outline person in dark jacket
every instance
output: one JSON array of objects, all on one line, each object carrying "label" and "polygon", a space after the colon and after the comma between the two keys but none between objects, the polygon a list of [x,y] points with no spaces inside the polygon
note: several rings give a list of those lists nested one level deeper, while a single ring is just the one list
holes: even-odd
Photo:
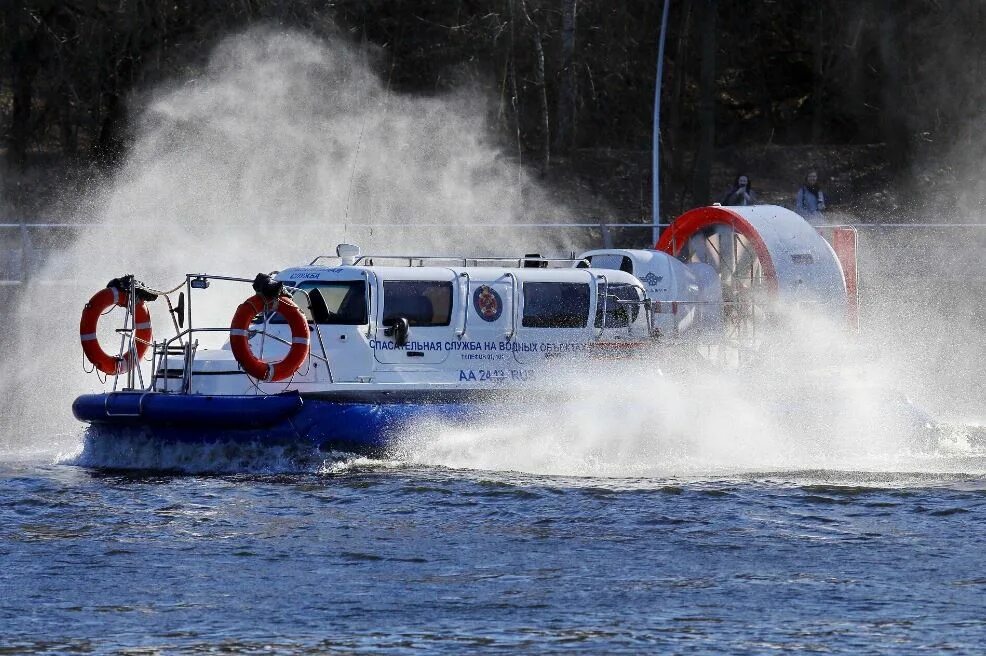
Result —
[{"label": "person in dark jacket", "polygon": [[743,174],[737,176],[734,185],[725,195],[721,203],[724,206],[739,206],[752,205],[756,203],[756,196],[752,189],[752,185],[748,176]]},{"label": "person in dark jacket", "polygon": [[804,183],[797,193],[796,200],[795,211],[811,223],[818,223],[822,221],[822,214],[825,209],[825,201],[824,194],[819,185],[817,171],[811,171],[805,177]]}]

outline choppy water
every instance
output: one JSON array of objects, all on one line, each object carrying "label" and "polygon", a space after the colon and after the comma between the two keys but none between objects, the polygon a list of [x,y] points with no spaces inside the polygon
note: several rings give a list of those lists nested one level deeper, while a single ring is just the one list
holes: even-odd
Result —
[{"label": "choppy water", "polygon": [[293,652],[564,653],[716,652],[981,653],[986,640],[986,455],[966,455],[929,462],[913,460],[917,472],[782,471],[688,478],[570,478],[360,460],[335,462],[297,473],[222,475],[132,474],[26,461],[0,465],[0,653],[130,652]]}]

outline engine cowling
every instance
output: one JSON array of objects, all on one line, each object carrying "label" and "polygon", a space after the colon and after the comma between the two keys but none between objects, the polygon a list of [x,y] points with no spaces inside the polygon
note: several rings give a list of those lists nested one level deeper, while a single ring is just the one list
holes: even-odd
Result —
[{"label": "engine cowling", "polygon": [[692,210],[682,215],[663,234],[655,249],[609,249],[589,251],[581,255],[593,268],[616,269],[631,273],[641,281],[652,304],[652,328],[662,335],[717,332],[727,323],[733,336],[752,335],[757,325],[778,307],[811,307],[830,316],[845,316],[854,312],[841,263],[834,250],[815,228],[794,212],[775,206],[723,207],[711,206]]},{"label": "engine cowling", "polygon": [[[718,270],[724,288],[733,287],[735,270],[741,266],[751,266],[774,302],[782,304],[814,304],[822,306],[827,313],[846,315],[848,302],[845,276],[838,257],[828,242],[798,214],[777,205],[728,207],[714,206],[694,209],[677,218],[662,235],[655,248],[686,262],[705,262]],[[754,257],[740,263],[737,244]]]},{"label": "engine cowling", "polygon": [[631,274],[640,281],[651,304],[651,329],[661,336],[679,336],[689,332],[718,330],[721,326],[723,312],[721,287],[718,275],[714,268],[702,262],[684,263],[664,252],[647,249],[600,249],[583,253],[578,258],[588,260],[592,268],[621,270]]}]

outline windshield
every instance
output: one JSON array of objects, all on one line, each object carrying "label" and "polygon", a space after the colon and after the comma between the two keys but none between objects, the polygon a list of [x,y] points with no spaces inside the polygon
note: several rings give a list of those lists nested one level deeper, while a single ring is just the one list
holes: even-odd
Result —
[{"label": "windshield", "polygon": [[[368,323],[366,298],[366,286],[363,280],[354,281],[314,281],[301,284],[300,289],[294,292],[292,298],[310,322],[331,325],[364,325]],[[275,314],[269,321],[273,324],[283,324],[285,319],[279,314]],[[260,321],[259,315],[254,322]]]}]

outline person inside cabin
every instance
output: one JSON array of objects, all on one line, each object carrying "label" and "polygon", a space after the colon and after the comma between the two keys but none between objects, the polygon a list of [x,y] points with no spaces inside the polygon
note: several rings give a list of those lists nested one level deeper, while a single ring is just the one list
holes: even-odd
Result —
[{"label": "person inside cabin", "polygon": [[798,191],[796,196],[795,211],[803,217],[810,223],[817,224],[822,222],[825,208],[825,198],[818,181],[818,175],[816,171],[811,171],[805,176],[804,183]]},{"label": "person inside cabin", "polygon": [[752,205],[756,203],[756,195],[753,190],[749,175],[741,174],[736,177],[733,187],[724,195],[721,205],[726,206],[741,206]]}]

